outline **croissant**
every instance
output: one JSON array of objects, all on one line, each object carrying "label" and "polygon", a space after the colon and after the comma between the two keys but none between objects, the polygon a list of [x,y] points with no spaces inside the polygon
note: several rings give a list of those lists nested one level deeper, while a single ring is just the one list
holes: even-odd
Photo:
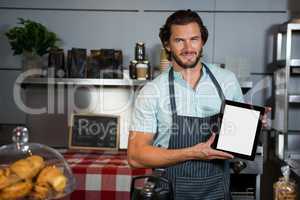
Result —
[{"label": "croissant", "polygon": [[55,166],[47,166],[41,171],[36,180],[36,182],[32,192],[30,195],[32,199],[39,200],[46,199],[44,198],[48,197],[53,190],[56,192],[63,192],[65,188],[67,183],[67,179],[59,169]]},{"label": "croissant", "polygon": [[33,190],[30,195],[31,199],[38,200],[43,200],[47,198],[50,192],[49,189],[48,185],[42,184],[38,185],[36,184],[33,188]]},{"label": "croissant", "polygon": [[26,181],[21,181],[13,185],[6,187],[0,191],[0,200],[13,200],[21,198],[27,196],[31,190],[33,186],[31,181],[29,180],[24,180]]},{"label": "croissant", "polygon": [[5,169],[0,169],[0,191],[3,187],[4,188],[13,184],[21,180],[17,175],[11,173],[10,169],[8,168],[3,168]]},{"label": "croissant", "polygon": [[[45,164],[43,158],[39,156],[34,156],[27,157],[29,158],[19,160],[13,163],[10,167],[2,169],[0,169],[0,190],[6,191],[7,190],[9,192],[4,192],[4,197],[1,197],[0,200],[1,200],[5,197],[7,193],[10,193],[10,191],[18,191],[18,189],[24,190],[22,188],[27,186],[30,185],[26,182],[24,183],[19,181],[21,181],[27,179],[31,179],[38,174],[40,170],[44,167]],[[22,194],[22,192],[16,192]]]},{"label": "croissant", "polygon": [[42,157],[34,155],[35,156],[31,156],[25,159],[22,159],[15,162],[10,166],[10,170],[15,174],[22,179],[30,179],[37,175],[38,173],[44,166],[45,165],[44,160]]},{"label": "croissant", "polygon": [[37,185],[44,184],[49,184],[54,190],[58,192],[62,192],[65,188],[67,183],[67,179],[59,169],[55,166],[50,166],[46,167],[42,170],[37,178],[36,183]]},{"label": "croissant", "polygon": [[43,200],[52,195],[52,193],[55,194],[62,193],[67,185],[67,179],[60,169],[55,166],[49,166],[45,167],[45,163],[43,158],[39,156],[34,155],[24,159],[18,160],[9,166],[8,168],[0,169],[0,200],[13,200],[25,197],[29,197],[35,200]]},{"label": "croissant", "polygon": [[45,163],[43,158],[40,156],[35,155],[31,156],[25,159],[27,160],[31,163],[32,169],[32,171],[33,177],[37,175],[40,171],[41,169],[45,167]]}]

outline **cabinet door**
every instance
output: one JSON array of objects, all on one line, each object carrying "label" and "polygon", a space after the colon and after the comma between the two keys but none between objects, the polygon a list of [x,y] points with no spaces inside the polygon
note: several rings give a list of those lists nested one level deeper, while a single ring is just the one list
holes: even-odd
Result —
[{"label": "cabinet door", "polygon": [[214,61],[217,63],[226,63],[228,68],[232,67],[238,70],[242,73],[243,69],[251,73],[259,73],[270,72],[273,70],[268,68],[267,64],[272,63],[273,57],[273,32],[274,26],[284,22],[287,20],[287,13],[217,13],[216,16],[215,34]]},{"label": "cabinet door", "polygon": [[43,9],[47,9],[78,10],[76,9],[83,10],[121,10],[136,9],[139,4],[139,0],[111,0],[107,1],[101,0],[103,1],[95,0],[84,0],[86,1],[78,0],[63,0],[43,1],[33,0],[30,0],[26,1],[1,1],[0,3],[0,7],[19,8],[28,8]]},{"label": "cabinet door", "polygon": [[[14,89],[15,81],[19,75],[21,71],[9,70],[0,70],[0,92],[1,90],[0,99],[0,110],[1,108],[0,117],[0,124],[25,124],[25,113],[23,113],[20,109],[18,105],[20,105],[18,99],[14,100]],[[21,90],[16,90],[16,95],[22,97],[23,95]]]},{"label": "cabinet door", "polygon": [[144,1],[140,1],[141,5],[141,9],[142,8],[145,10],[170,10],[170,12],[174,10],[184,9],[201,10],[214,10],[215,6],[214,4],[215,4],[214,0],[190,0],[186,1],[178,0],[150,0],[152,1],[146,0],[142,0]]},{"label": "cabinet door", "polygon": [[287,0],[250,0],[252,1],[246,0],[229,0],[223,1],[225,0],[216,0],[216,10],[238,10],[243,11],[241,10],[248,11],[286,11],[287,5],[288,4]]}]

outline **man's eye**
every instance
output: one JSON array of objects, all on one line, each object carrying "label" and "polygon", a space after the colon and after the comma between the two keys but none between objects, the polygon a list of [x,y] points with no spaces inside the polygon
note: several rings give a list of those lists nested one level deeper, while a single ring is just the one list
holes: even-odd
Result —
[{"label": "man's eye", "polygon": [[181,39],[175,39],[175,42],[178,43],[184,41]]},{"label": "man's eye", "polygon": [[191,39],[194,41],[197,41],[201,38],[198,37],[196,37]]}]

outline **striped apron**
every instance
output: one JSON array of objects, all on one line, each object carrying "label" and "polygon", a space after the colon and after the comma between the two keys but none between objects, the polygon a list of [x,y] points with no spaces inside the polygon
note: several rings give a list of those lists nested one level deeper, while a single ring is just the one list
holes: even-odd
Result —
[{"label": "striped apron", "polygon": [[[165,176],[173,183],[174,199],[177,200],[218,200],[223,199],[227,200],[230,199],[229,186],[230,182],[229,165],[228,161],[220,160],[219,159],[206,161],[202,160],[191,160],[179,163],[175,165],[165,168]],[[211,135],[212,131],[217,131],[219,124],[219,114],[203,118],[177,115],[175,99],[174,83],[173,68],[171,68],[169,72],[169,88],[172,117],[172,133],[169,142],[169,149],[177,149],[189,147],[208,140]],[[210,70],[204,63],[203,65],[215,86],[222,101],[226,100],[220,86]]]}]

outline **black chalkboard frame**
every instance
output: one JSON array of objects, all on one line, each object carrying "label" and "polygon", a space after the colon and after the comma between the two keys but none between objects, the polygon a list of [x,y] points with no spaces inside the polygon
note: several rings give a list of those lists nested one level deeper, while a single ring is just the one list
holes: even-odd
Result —
[{"label": "black chalkboard frame", "polygon": [[[74,112],[71,116],[70,122],[71,126],[69,128],[69,149],[88,150],[119,150],[120,131],[120,116],[116,115],[104,114],[84,113],[74,114]],[[117,124],[115,137],[115,147],[96,146],[94,145],[88,146],[84,146],[75,144],[71,141],[73,141],[74,134],[73,136],[74,120],[75,117],[97,117],[101,118],[105,117],[109,118],[113,118],[117,120]]]}]

